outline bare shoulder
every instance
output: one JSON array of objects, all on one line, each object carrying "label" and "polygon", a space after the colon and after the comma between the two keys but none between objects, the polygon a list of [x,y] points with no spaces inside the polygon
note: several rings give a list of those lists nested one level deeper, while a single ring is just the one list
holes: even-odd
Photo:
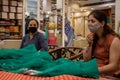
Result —
[{"label": "bare shoulder", "polygon": [[115,37],[111,44],[111,47],[112,49],[120,51],[120,40],[117,36],[116,39]]},{"label": "bare shoulder", "polygon": [[120,40],[117,36],[116,38],[114,38],[111,45],[119,46],[118,45],[120,46]]},{"label": "bare shoulder", "polygon": [[[110,49],[110,61],[111,63],[116,63],[117,64],[120,58],[120,39],[116,37],[117,38],[114,38],[111,44]],[[116,64],[114,64],[114,65],[115,65]]]}]

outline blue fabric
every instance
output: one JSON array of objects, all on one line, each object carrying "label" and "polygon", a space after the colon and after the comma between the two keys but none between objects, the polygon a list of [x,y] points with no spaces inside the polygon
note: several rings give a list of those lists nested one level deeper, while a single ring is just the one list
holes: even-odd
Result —
[{"label": "blue fabric", "polygon": [[74,38],[72,37],[73,35],[73,29],[70,25],[70,22],[68,22],[65,26],[65,33],[68,39],[68,43],[67,41],[65,44],[66,47],[69,43],[71,38]]}]

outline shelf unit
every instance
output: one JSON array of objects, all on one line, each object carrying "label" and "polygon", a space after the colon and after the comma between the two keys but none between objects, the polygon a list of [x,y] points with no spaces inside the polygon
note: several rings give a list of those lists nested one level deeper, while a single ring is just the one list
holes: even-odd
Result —
[{"label": "shelf unit", "polygon": [[22,38],[22,34],[23,30],[22,32],[23,26],[23,0],[0,0],[0,8],[1,6],[0,11],[0,38],[1,40],[10,39],[20,39]]}]

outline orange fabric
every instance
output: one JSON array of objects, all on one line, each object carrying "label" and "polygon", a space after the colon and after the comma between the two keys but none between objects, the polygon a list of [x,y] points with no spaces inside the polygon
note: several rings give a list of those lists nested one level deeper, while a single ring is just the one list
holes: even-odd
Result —
[{"label": "orange fabric", "polygon": [[[98,64],[99,68],[101,66],[107,65],[109,62],[109,53],[110,47],[112,42],[115,37],[116,36],[110,35],[108,35],[103,43],[99,44],[97,42],[96,47],[94,51],[93,56],[96,57]],[[112,75],[116,72],[115,71],[106,73],[104,74],[108,75],[112,76]]]},{"label": "orange fabric", "polygon": [[[16,74],[9,72],[0,71],[0,80],[93,80],[95,79],[87,78],[83,78],[75,76],[67,75],[63,75],[52,77],[42,77],[32,76],[20,74]],[[103,80],[105,78],[102,79],[100,80]],[[105,79],[105,80],[106,80],[107,79]]]}]

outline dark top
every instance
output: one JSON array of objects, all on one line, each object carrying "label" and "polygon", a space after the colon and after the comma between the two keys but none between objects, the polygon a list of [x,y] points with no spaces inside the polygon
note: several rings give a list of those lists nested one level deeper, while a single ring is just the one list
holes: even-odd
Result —
[{"label": "dark top", "polygon": [[19,48],[22,48],[26,46],[31,44],[35,44],[37,50],[43,51],[47,51],[48,49],[48,44],[47,40],[43,34],[38,32],[33,36],[33,37],[30,41],[30,35],[28,34],[25,35],[22,40],[21,47]]}]

